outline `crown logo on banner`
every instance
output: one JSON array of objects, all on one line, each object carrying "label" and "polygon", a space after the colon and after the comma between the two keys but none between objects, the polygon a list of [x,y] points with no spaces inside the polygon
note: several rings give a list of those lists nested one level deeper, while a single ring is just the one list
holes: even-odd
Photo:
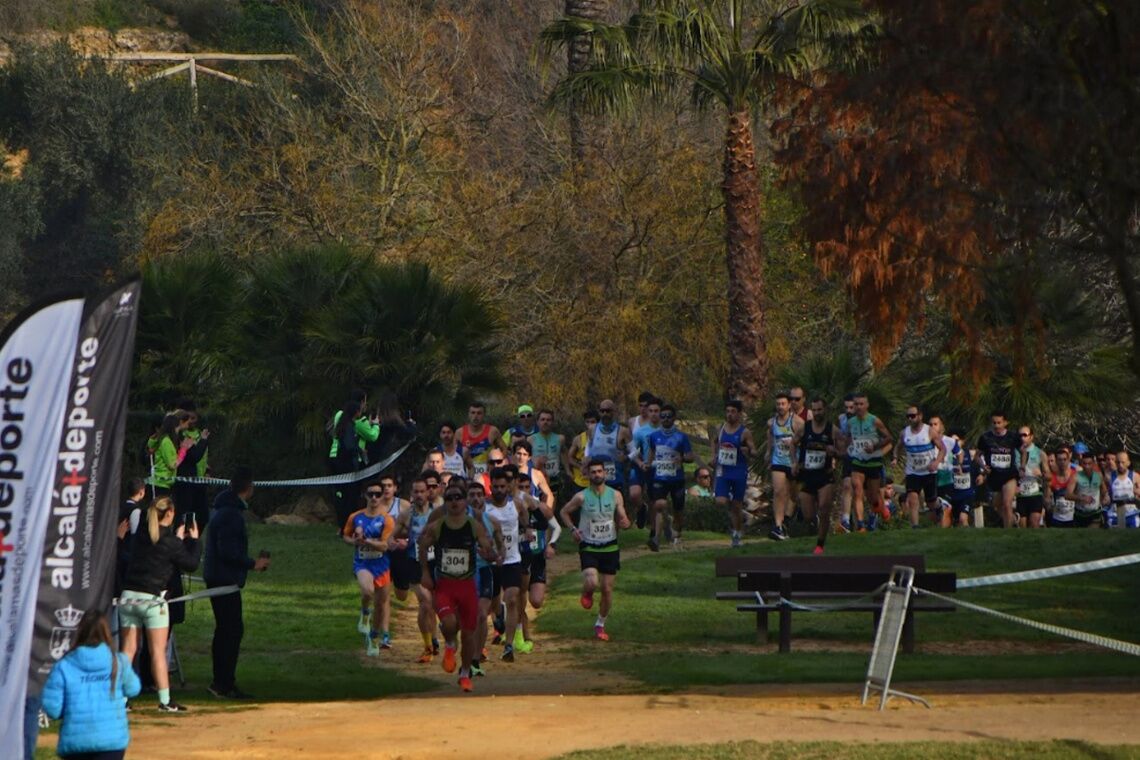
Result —
[{"label": "crown logo on banner", "polygon": [[70,603],[67,607],[55,610],[55,616],[61,625],[69,628],[73,628],[77,627],[83,616],[83,611],[75,608]]}]

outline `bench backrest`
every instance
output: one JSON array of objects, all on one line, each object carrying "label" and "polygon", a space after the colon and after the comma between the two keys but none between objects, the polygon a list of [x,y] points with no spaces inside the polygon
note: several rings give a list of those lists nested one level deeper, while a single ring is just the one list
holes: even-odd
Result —
[{"label": "bench backrest", "polygon": [[926,571],[924,555],[862,555],[840,556],[788,555],[772,555],[768,556],[732,556],[715,558],[716,577],[733,577],[748,573],[776,572],[805,573],[888,573],[895,564],[910,567],[917,573]]},{"label": "bench backrest", "polygon": [[[780,592],[785,591],[792,594],[799,592],[848,594],[853,593],[868,593],[876,589],[888,580],[890,571],[866,573],[792,573],[769,572],[747,573],[738,576],[738,591]],[[952,572],[915,573],[914,586],[940,593],[953,593],[956,588],[956,574]]]}]

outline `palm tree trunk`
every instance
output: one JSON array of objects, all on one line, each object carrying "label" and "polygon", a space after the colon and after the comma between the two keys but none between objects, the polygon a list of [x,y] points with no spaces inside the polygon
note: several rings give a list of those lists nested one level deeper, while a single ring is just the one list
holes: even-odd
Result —
[{"label": "palm tree trunk", "polygon": [[[568,104],[569,132],[573,160],[578,164],[584,159],[586,140],[579,103],[572,101]],[[595,21],[603,20],[609,0],[565,0],[565,16]],[[582,72],[588,67],[593,42],[588,36],[578,35],[567,48],[568,64],[568,71],[570,75]]]},{"label": "palm tree trunk", "polygon": [[764,291],[762,241],[760,230],[760,195],[750,112],[745,109],[730,111],[726,130],[722,189],[725,205],[727,270],[728,276],[728,347],[731,359],[728,392],[730,397],[738,398],[750,406],[763,399],[766,392],[770,370],[764,325]]}]

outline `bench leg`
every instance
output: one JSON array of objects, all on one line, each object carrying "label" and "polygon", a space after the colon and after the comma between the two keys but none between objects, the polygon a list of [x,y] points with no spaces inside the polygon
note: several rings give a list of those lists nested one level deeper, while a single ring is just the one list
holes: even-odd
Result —
[{"label": "bench leg", "polygon": [[757,643],[762,644],[766,644],[768,640],[768,612],[765,610],[758,610],[756,613],[756,633]]},{"label": "bench leg", "polygon": [[779,653],[790,653],[791,629],[791,618],[792,610],[786,606],[782,606],[780,612],[779,649]]}]

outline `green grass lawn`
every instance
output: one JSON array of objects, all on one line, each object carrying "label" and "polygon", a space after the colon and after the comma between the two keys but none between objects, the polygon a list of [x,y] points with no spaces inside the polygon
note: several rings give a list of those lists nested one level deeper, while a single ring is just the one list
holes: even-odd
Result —
[{"label": "green grass lawn", "polygon": [[1008,742],[988,741],[973,743],[914,742],[898,743],[806,742],[802,743],[780,742],[764,744],[755,741],[717,744],[620,746],[601,750],[584,750],[563,755],[557,760],[585,760],[603,755],[609,760],[908,760],[919,757],[929,760],[974,760],[979,757],[994,760],[1124,760],[1140,757],[1140,748],[1128,746],[1113,746],[1066,740],[1047,742]]},{"label": "green grass lawn", "polygon": [[[371,698],[434,689],[433,681],[408,676],[361,657],[361,640],[352,627],[358,603],[347,546],[335,541],[328,526],[291,527],[251,525],[251,550],[270,549],[274,564],[266,574],[252,574],[243,595],[246,629],[238,675],[240,685],[266,702]],[[613,664],[655,689],[733,683],[861,680],[865,665],[865,654],[839,653],[756,656],[747,651],[754,638],[754,619],[713,598],[716,591],[732,589],[732,580],[713,577],[713,558],[731,552],[723,535],[708,533],[686,534],[689,543],[710,537],[725,543],[724,548],[671,551],[625,559],[619,579],[615,607],[608,624],[616,645]],[[1137,533],[1098,531],[941,531],[935,529],[832,537],[828,553],[924,553],[930,570],[955,570],[962,577],[1105,557],[1132,551],[1140,539]],[[1015,614],[1135,641],[1140,574],[1133,566],[1098,573],[964,592],[963,598]],[[926,679],[1140,675],[1140,659],[1106,652],[1064,656],[940,657],[931,655],[899,656],[896,679]],[[973,613],[962,611],[919,617],[918,642],[993,639],[1034,642],[1057,640],[1049,635]],[[213,621],[208,601],[199,601],[189,610],[187,622],[175,628],[190,688],[176,691],[178,698],[191,704],[208,700],[204,687],[210,680],[209,646]],[[578,607],[577,573],[559,577],[539,623],[541,630],[589,645],[594,616]],[[870,614],[797,615],[794,637],[870,644],[872,634]],[[814,542],[803,537],[785,542],[752,541],[740,553],[808,553]],[[645,531],[624,532],[620,541],[627,549],[644,541]],[[559,549],[573,552],[572,542],[565,539]]]}]

